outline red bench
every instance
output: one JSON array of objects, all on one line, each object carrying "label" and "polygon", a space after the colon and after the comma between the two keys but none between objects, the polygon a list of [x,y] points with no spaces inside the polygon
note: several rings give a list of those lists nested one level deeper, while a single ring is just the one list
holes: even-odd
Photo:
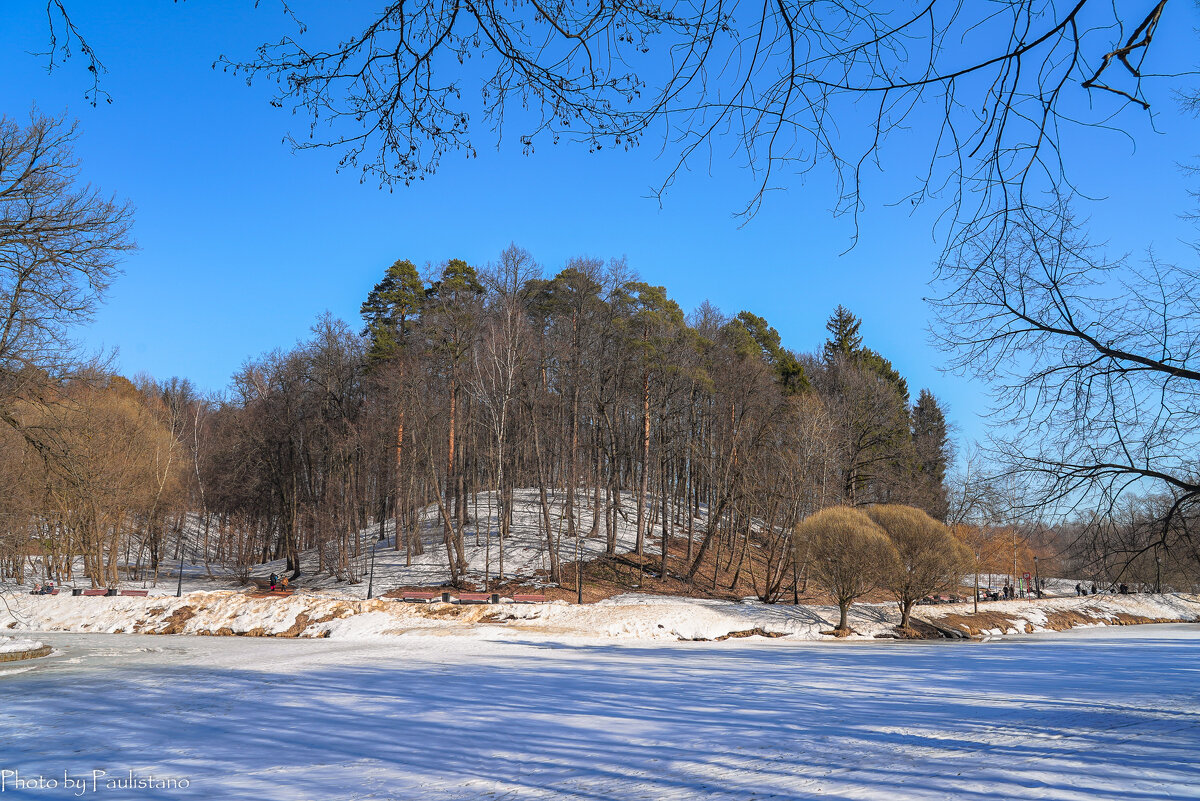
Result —
[{"label": "red bench", "polygon": [[147,597],[149,591],[145,590],[122,590],[118,593],[122,596]]},{"label": "red bench", "polygon": [[402,600],[407,601],[419,601],[430,602],[436,599],[440,598],[441,593],[427,592],[405,592],[403,596]]},{"label": "red bench", "polygon": [[518,594],[513,596],[513,601],[517,603],[541,603],[546,601],[546,596],[542,595],[526,594]]},{"label": "red bench", "polygon": [[254,590],[248,593],[248,597],[257,598],[279,598],[290,597],[294,594],[294,590],[290,588],[285,589],[278,587],[274,590]]},{"label": "red bench", "polygon": [[288,589],[289,587],[284,585],[282,577],[275,583],[273,589],[269,578],[255,577],[251,577],[247,580],[253,584],[257,589],[267,591],[277,591],[281,589]]},{"label": "red bench", "polygon": [[87,596],[104,596],[108,594],[108,590],[103,588],[98,588],[96,589],[85,589],[82,593],[82,595]]}]

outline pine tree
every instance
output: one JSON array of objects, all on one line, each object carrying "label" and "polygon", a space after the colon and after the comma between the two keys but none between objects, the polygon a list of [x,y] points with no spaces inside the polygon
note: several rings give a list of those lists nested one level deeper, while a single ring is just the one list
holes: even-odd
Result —
[{"label": "pine tree", "polygon": [[364,335],[370,337],[371,343],[368,355],[372,363],[390,359],[396,355],[409,331],[412,322],[419,314],[425,298],[425,289],[413,263],[407,260],[398,260],[389,267],[384,276],[370,292],[360,311],[365,323]]},{"label": "pine tree", "polygon": [[792,395],[807,390],[810,385],[802,364],[792,352],[782,347],[780,334],[763,318],[747,311],[741,311],[731,324],[741,326],[761,351],[762,356],[775,372],[780,385],[786,395]]}]

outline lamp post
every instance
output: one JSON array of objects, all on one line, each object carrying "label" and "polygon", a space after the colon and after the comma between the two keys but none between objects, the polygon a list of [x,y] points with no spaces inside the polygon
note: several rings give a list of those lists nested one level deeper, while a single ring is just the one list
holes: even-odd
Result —
[{"label": "lamp post", "polygon": [[372,544],[368,590],[366,596],[368,600],[372,598],[373,588],[373,578],[374,574],[375,558],[378,542]]},{"label": "lamp post", "polygon": [[177,588],[176,597],[181,597],[182,583],[182,575],[184,564],[184,553],[183,532],[181,527],[180,531],[179,544],[180,558],[177,581]]},{"label": "lamp post", "polygon": [[1040,598],[1041,596],[1041,591],[1039,567],[1038,557],[1035,554],[1034,559],[1035,572],[1034,570],[1034,583],[1035,597]]},{"label": "lamp post", "polygon": [[[387,513],[388,497],[385,496],[382,503],[379,521],[379,528],[376,542],[372,543],[368,587],[366,597],[369,601],[373,596],[373,582],[375,559],[378,544],[385,539]],[[397,537],[398,535],[398,521],[397,523]]]},{"label": "lamp post", "polygon": [[577,604],[582,605],[583,601],[582,584],[582,577],[583,565],[582,554],[581,533],[577,527],[576,546],[576,584]]}]

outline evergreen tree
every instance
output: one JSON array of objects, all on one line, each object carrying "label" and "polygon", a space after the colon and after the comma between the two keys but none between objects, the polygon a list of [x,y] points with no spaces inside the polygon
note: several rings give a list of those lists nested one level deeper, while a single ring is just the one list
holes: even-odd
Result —
[{"label": "evergreen tree", "polygon": [[803,366],[792,352],[782,347],[780,334],[763,318],[747,311],[741,311],[732,323],[741,327],[757,346],[766,362],[772,367],[785,394],[790,395],[809,389],[809,382]]},{"label": "evergreen tree", "polygon": [[830,335],[823,348],[826,375],[824,390],[840,408],[846,458],[844,474],[844,495],[852,505],[909,500],[913,494],[914,454],[907,383],[887,358],[864,345],[859,331],[862,321],[840,304],[825,324]]},{"label": "evergreen tree", "polygon": [[389,267],[384,276],[370,292],[360,311],[365,323],[364,335],[368,336],[371,342],[367,357],[373,362],[383,361],[395,356],[409,332],[413,321],[420,313],[426,293],[415,267],[410,260],[398,260]]},{"label": "evergreen tree", "polygon": [[919,485],[917,501],[934,519],[944,519],[947,512],[947,493],[945,485],[945,477],[950,454],[950,443],[945,416],[935,396],[927,389],[922,389],[912,411],[913,442],[915,453],[915,473]]},{"label": "evergreen tree", "polygon": [[824,345],[823,355],[826,362],[830,362],[838,356],[848,357],[858,353],[862,345],[862,338],[859,332],[861,320],[843,306],[839,305],[827,322],[826,327],[831,335]]},{"label": "evergreen tree", "polygon": [[907,407],[909,403],[909,394],[907,382],[893,366],[891,362],[880,354],[869,348],[862,348],[854,354],[855,359],[858,364],[881,378],[894,388],[903,405]]}]

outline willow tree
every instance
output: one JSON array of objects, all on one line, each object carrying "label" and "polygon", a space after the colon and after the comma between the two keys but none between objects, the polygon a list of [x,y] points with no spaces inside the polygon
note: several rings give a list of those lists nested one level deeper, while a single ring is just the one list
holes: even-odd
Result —
[{"label": "willow tree", "polygon": [[847,617],[851,604],[882,585],[895,568],[898,558],[897,552],[886,532],[864,512],[856,508],[840,506],[825,509],[807,518],[795,527],[796,547],[807,550],[809,575],[818,586],[834,598],[839,608],[839,621],[836,629],[840,632],[849,632]]},{"label": "willow tree", "polygon": [[895,600],[901,612],[900,628],[908,629],[913,604],[929,595],[955,589],[972,567],[974,561],[972,553],[952,535],[948,528],[917,508],[898,505],[879,505],[866,508],[867,515],[888,534],[898,558],[889,564],[882,583]]}]

